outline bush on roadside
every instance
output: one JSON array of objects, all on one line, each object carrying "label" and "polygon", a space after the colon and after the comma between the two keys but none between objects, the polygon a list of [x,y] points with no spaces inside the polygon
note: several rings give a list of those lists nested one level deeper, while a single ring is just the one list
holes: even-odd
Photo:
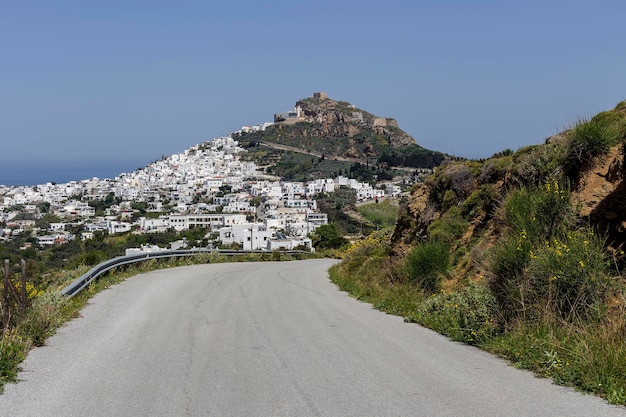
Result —
[{"label": "bush on roadside", "polygon": [[589,229],[569,230],[574,223],[574,213],[569,202],[569,190],[558,182],[552,182],[539,187],[523,189],[511,192],[502,205],[501,215],[505,228],[505,233],[492,250],[489,257],[490,287],[502,307],[505,322],[515,318],[534,319],[548,315],[554,315],[566,319],[599,317],[597,306],[602,303],[609,288],[608,266],[603,248],[603,241]]},{"label": "bush on roadside", "polygon": [[603,247],[603,242],[590,230],[564,232],[561,236],[545,241],[530,253],[530,259],[526,273],[529,283],[528,291],[525,297],[528,303],[544,310],[544,314],[554,315],[571,321],[576,318],[587,319],[600,317],[599,307],[605,301],[605,296],[611,287],[611,279],[608,273],[608,263]]},{"label": "bush on roadside", "polygon": [[49,291],[44,293],[39,297],[33,300],[33,304],[28,310],[24,318],[19,325],[19,330],[22,337],[30,341],[31,346],[42,346],[47,338],[51,336],[62,323],[64,321],[63,310],[64,305],[68,302],[67,298],[57,291]]},{"label": "bush on roadside", "polygon": [[500,304],[503,311],[506,322],[513,316],[523,315],[525,311],[525,305],[523,295],[528,287],[527,278],[524,272],[530,259],[530,254],[533,247],[524,233],[518,236],[506,236],[500,239],[497,244],[491,251],[489,256],[488,267],[491,277],[489,280],[489,287]]},{"label": "bush on roadside", "polygon": [[0,394],[2,391],[3,384],[7,382],[14,382],[16,379],[18,370],[18,366],[25,358],[28,347],[21,337],[13,330],[9,330],[3,332],[0,338]]},{"label": "bush on roadside", "polygon": [[520,189],[511,192],[506,198],[501,209],[502,213],[501,217],[505,224],[510,230],[512,234],[524,234],[532,242],[540,241],[552,235],[556,231],[563,228],[568,228],[573,222],[574,216],[569,199],[569,187],[558,181],[545,183],[541,186]]},{"label": "bush on roadside", "polygon": [[477,344],[496,334],[498,330],[496,317],[498,313],[497,301],[490,291],[482,286],[471,284],[457,291],[433,295],[420,304],[416,311],[404,319],[408,321],[414,321],[450,337],[454,340],[473,344]]},{"label": "bush on roadside", "polygon": [[419,243],[407,256],[405,262],[406,273],[409,281],[416,283],[421,289],[430,294],[438,292],[440,288],[442,280],[448,273],[450,269],[450,248],[447,242],[431,240],[430,241]]}]

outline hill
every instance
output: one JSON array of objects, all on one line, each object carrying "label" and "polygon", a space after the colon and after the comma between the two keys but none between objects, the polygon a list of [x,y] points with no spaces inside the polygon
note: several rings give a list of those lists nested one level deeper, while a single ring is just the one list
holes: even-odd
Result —
[{"label": "hill", "polygon": [[607,244],[613,249],[622,249],[626,242],[626,192],[624,154],[626,150],[626,102],[621,102],[612,110],[601,113],[588,120],[581,120],[572,128],[545,140],[545,144],[527,147],[514,152],[507,150],[481,161],[457,161],[444,164],[422,184],[416,186],[406,207],[406,214],[395,230],[393,242],[400,246],[429,236],[428,228],[436,221],[444,218],[449,211],[459,211],[469,228],[463,239],[469,241],[478,236],[486,237],[487,241],[493,240],[491,234],[497,234],[499,227],[498,209],[502,209],[503,197],[515,190],[533,189],[555,183],[566,189],[572,206],[576,212],[576,225],[589,224],[607,235]]},{"label": "hill", "polygon": [[331,272],[332,279],[341,287],[381,309],[420,323],[458,340],[477,345],[507,358],[519,366],[568,385],[603,396],[613,403],[626,404],[626,277],[623,272],[626,266],[626,102],[621,102],[613,109],[579,121],[571,128],[546,140],[544,144],[526,147],[515,152],[507,150],[480,161],[451,161],[443,164],[423,183],[415,185],[408,200],[401,207],[398,221],[392,235],[375,235],[349,249],[342,263]]},{"label": "hill", "polygon": [[242,132],[237,138],[245,146],[252,147],[259,144],[285,151],[304,153],[315,157],[346,162],[390,166],[406,166],[420,168],[435,168],[447,157],[442,153],[425,149],[417,144],[415,139],[399,128],[395,119],[376,116],[345,101],[337,101],[329,98],[323,93],[317,93],[312,97],[297,100],[293,111],[274,114],[274,124],[261,131]]}]

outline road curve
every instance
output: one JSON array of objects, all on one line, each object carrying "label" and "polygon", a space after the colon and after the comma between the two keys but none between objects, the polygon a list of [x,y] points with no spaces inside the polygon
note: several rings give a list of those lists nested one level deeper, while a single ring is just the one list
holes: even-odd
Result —
[{"label": "road curve", "polygon": [[326,271],[334,260],[313,260],[288,262],[210,264],[161,270],[138,275],[95,296],[79,317],[60,330],[44,347],[31,351],[19,376],[22,382],[8,385],[0,399],[0,415],[8,417],[33,416],[256,416],[430,416],[604,416],[626,416],[626,409],[610,406],[598,398],[577,393],[506,365],[502,360],[471,347],[453,342],[417,325],[404,323],[402,319],[379,312],[339,291],[328,280]]}]

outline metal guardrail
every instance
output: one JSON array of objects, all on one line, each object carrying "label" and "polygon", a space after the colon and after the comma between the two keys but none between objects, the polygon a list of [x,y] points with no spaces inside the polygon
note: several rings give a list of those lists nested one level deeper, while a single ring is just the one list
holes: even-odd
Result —
[{"label": "metal guardrail", "polygon": [[[226,250],[204,249],[193,249],[189,250],[169,250],[150,252],[132,255],[120,256],[103,262],[95,266],[63,289],[62,294],[71,298],[79,293],[101,275],[111,270],[123,265],[154,259],[193,256],[204,254],[216,254],[230,256],[252,254],[272,254],[273,252],[258,250],[246,251]],[[311,252],[291,250],[293,251],[279,251],[279,253],[292,255],[299,254],[308,254]]]}]

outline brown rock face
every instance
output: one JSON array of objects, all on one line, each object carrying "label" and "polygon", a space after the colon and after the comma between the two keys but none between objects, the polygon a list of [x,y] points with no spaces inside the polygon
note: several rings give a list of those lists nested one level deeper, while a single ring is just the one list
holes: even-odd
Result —
[{"label": "brown rock face", "polygon": [[572,202],[580,207],[580,214],[593,224],[598,226],[600,231],[607,231],[610,242],[619,245],[626,240],[626,231],[624,227],[626,223],[626,192],[624,156],[621,150],[621,144],[610,150],[607,155],[597,160],[580,178],[577,190],[572,193]]}]

